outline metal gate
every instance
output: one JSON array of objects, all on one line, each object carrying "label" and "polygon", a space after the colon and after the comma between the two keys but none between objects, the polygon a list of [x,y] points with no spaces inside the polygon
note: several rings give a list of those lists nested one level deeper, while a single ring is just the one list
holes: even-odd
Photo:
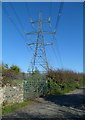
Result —
[{"label": "metal gate", "polygon": [[26,77],[23,83],[24,94],[24,98],[25,100],[29,99],[33,99],[42,95],[46,95],[48,90],[47,83],[45,76],[40,74],[36,75],[38,74],[33,74],[35,75],[30,75]]}]

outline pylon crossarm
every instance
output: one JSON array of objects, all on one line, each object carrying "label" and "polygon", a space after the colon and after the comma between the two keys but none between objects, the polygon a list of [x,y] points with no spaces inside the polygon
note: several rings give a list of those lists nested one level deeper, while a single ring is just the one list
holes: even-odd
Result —
[{"label": "pylon crossarm", "polygon": [[40,34],[38,33],[43,34],[55,34],[55,32],[49,32],[45,31],[41,32],[42,31],[38,32],[37,32],[25,33],[27,35]]},{"label": "pylon crossarm", "polygon": [[28,46],[35,45],[35,43],[29,43],[31,44],[26,43]]},{"label": "pylon crossarm", "polygon": [[42,33],[46,34],[55,34],[55,32],[50,32],[45,31],[45,32]]},{"label": "pylon crossarm", "polygon": [[33,32],[29,33],[24,33],[27,35],[31,35],[39,33],[37,32]]},{"label": "pylon crossarm", "polygon": [[42,23],[49,23],[51,21],[34,21],[36,22],[31,22],[32,24],[35,23],[39,24]]},{"label": "pylon crossarm", "polygon": [[46,43],[45,46],[49,45],[53,45],[53,43]]},{"label": "pylon crossarm", "polygon": [[[31,44],[25,43],[29,46],[36,45],[36,43],[29,43]],[[48,43],[44,44],[45,46],[49,45],[53,45],[53,43]],[[40,44],[41,46],[41,43],[37,43]]]}]

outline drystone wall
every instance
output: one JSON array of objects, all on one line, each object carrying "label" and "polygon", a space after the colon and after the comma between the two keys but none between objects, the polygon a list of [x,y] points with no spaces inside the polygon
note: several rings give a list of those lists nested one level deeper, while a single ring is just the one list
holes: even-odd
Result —
[{"label": "drystone wall", "polygon": [[13,103],[19,102],[17,103],[23,102],[23,86],[3,86],[5,87],[1,88],[0,93],[0,99],[1,97],[0,105],[2,102]]},{"label": "drystone wall", "polygon": [[3,101],[3,90],[0,86],[0,107]]},{"label": "drystone wall", "polygon": [[0,72],[0,106],[1,108],[1,104],[3,100],[3,95],[2,82],[2,74]]}]

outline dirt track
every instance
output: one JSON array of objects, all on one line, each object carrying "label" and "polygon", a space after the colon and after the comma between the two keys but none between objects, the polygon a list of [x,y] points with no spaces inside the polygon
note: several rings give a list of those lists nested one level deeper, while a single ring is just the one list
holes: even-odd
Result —
[{"label": "dirt track", "polygon": [[47,98],[46,97],[37,99],[36,100],[33,105],[27,106],[25,107],[20,110],[6,116],[3,116],[3,118],[23,118],[23,120],[25,120],[25,118],[32,120],[37,119],[35,120],[45,118],[47,119],[52,118],[50,119],[54,118],[55,119],[60,118],[58,119],[63,118],[68,119],[72,118],[70,119],[78,118],[76,119],[80,118],[83,119],[85,115],[85,110],[84,106],[85,104],[84,100],[85,102],[84,94],[83,94],[85,90],[85,88],[80,88],[82,89],[78,89],[71,92],[67,94],[59,96],[54,96],[56,97],[51,96]]}]

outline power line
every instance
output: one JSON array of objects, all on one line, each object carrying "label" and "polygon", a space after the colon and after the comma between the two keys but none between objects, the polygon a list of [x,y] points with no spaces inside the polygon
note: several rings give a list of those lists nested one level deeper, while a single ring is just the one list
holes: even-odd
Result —
[{"label": "power line", "polygon": [[[58,54],[60,61],[61,67],[63,67],[63,65],[60,53],[58,43],[57,41],[57,49],[56,47],[52,46],[52,48],[54,52],[56,58],[57,58],[57,54],[56,51],[59,52],[58,53]],[[53,36],[53,42],[52,42],[54,46],[54,41],[57,39]],[[55,49],[53,48],[56,48],[56,50],[55,52]]]},{"label": "power line", "polygon": [[15,27],[18,32],[23,39],[24,39],[24,37],[21,32],[19,28],[18,28],[16,24],[12,19],[8,12],[7,11],[6,7],[2,7],[5,9],[3,9],[6,14],[8,18]]},{"label": "power line", "polygon": [[59,23],[60,17],[62,13],[64,2],[62,2],[61,1],[60,6],[57,17],[56,24],[55,25],[55,29],[57,29]]},{"label": "power line", "polygon": [[[54,48],[54,46],[50,47],[52,48],[53,52],[54,55],[58,63],[60,63],[58,61],[58,57]],[[49,8],[49,16],[51,17],[52,6],[52,2],[51,1]],[[53,38],[52,43],[54,43],[55,37],[54,39],[54,34],[53,36],[52,40]],[[50,26],[50,30],[53,30],[51,28]]]},{"label": "power line", "polygon": [[[54,37],[55,33],[53,36],[53,40],[52,41],[53,45],[51,46],[56,59],[58,60],[58,56],[59,56],[60,62],[61,67],[63,67],[62,60],[60,56],[61,56],[59,51],[59,47],[57,43],[57,48],[55,47],[54,46],[54,41],[57,39]],[[55,48],[57,49],[55,51],[54,47]],[[57,51],[58,53],[55,52]],[[52,32],[52,29],[51,30]],[[57,54],[58,54],[58,55],[57,56]]]},{"label": "power line", "polygon": [[[61,2],[60,5],[58,13],[56,22],[55,27],[55,31],[57,28],[59,23],[60,17],[62,13],[64,2]],[[62,67],[63,66],[61,57],[60,56],[59,48],[58,47],[58,43],[57,45],[57,49],[56,52],[58,50],[59,55],[58,55],[60,60],[61,66]],[[56,55],[55,49],[53,49],[55,47],[52,47],[53,51],[55,52],[53,52],[56,58],[57,58],[57,53]],[[55,40],[56,39],[54,35],[53,37],[53,45]],[[51,28],[51,30],[52,30],[52,29]]]},{"label": "power line", "polygon": [[[55,27],[56,31],[57,30],[60,19],[62,12],[64,4],[64,2],[61,2],[60,5],[58,13],[56,22]],[[56,50],[57,48],[56,52],[58,50],[60,62],[61,62],[61,68],[63,65],[60,53],[58,44],[57,42],[57,46]],[[54,37],[54,39],[55,39],[55,38]]]},{"label": "power line", "polygon": [[[17,31],[21,37],[24,41],[26,44],[26,41],[24,37],[16,23],[13,21],[11,17],[7,11],[6,7],[3,6],[3,9],[8,18],[14,26]],[[28,47],[26,45],[25,43],[25,45],[27,48],[28,50]]]},{"label": "power line", "polygon": [[49,7],[49,12],[48,10],[49,14],[49,25],[52,30],[51,18],[53,17],[51,17],[52,9],[52,0],[50,0]]},{"label": "power line", "polygon": [[[25,7],[27,12],[28,17],[29,17],[30,22],[32,22],[32,17],[30,13],[30,11],[28,7],[28,5],[29,4],[25,3]],[[36,29],[36,27],[35,29],[34,24],[32,24],[32,27],[35,31]]]},{"label": "power line", "polygon": [[[51,47],[53,51],[53,53],[59,65],[58,56],[54,48],[54,46]],[[61,61],[60,64],[61,66]]]},{"label": "power line", "polygon": [[20,25],[21,25],[22,29],[24,29],[24,25],[23,27],[21,20],[18,15],[16,11],[14,6],[13,6],[11,2],[10,5],[12,9],[13,10],[15,15],[18,20]]},{"label": "power line", "polygon": [[[57,55],[58,52],[58,54],[61,66],[62,68],[63,66],[63,64],[60,52],[58,42],[57,40],[57,45],[55,46],[58,46],[54,48],[56,49],[55,52],[56,50],[55,54]],[[56,54],[56,52],[57,52],[57,53]]]},{"label": "power line", "polygon": [[[11,2],[10,5],[12,9],[13,10],[16,17],[19,22],[20,26],[21,26],[22,30],[24,30],[24,26],[21,21],[21,20],[16,11],[13,5],[12,4]],[[27,40],[28,40],[26,35],[24,34]],[[24,33],[24,32],[23,31],[23,33]]]},{"label": "power line", "polygon": [[27,3],[25,3],[25,7],[27,11],[27,15],[31,18],[32,18],[28,7]]},{"label": "power line", "polygon": [[[16,10],[12,4],[11,2],[10,5],[12,9],[13,10],[16,17],[19,22],[20,26],[21,26],[22,30],[24,30],[24,26],[21,21],[21,20],[16,11]],[[26,37],[26,35],[27,34],[24,34],[25,36],[26,40],[25,38],[25,43],[27,38],[28,41],[27,35]],[[30,49],[32,50],[31,46]],[[26,47],[28,48],[27,45]]]},{"label": "power line", "polygon": [[49,17],[51,17],[52,9],[52,0],[50,0],[49,7]]}]

